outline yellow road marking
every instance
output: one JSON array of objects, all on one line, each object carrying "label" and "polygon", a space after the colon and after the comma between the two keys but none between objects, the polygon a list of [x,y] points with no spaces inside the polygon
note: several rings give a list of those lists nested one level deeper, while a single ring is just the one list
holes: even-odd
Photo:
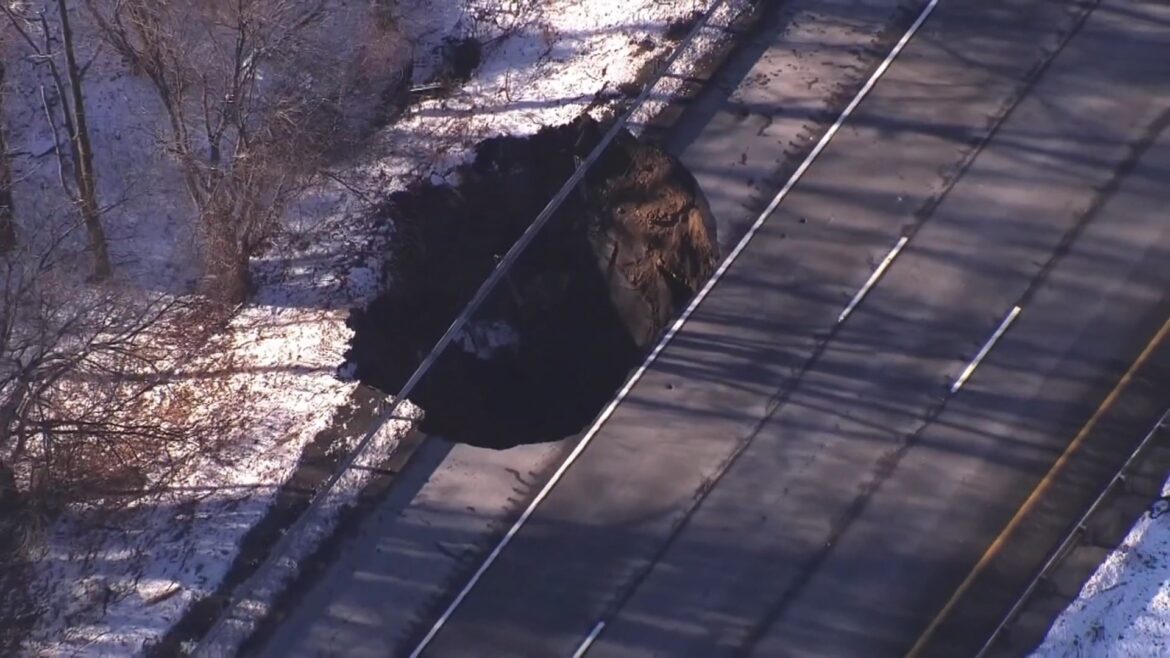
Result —
[{"label": "yellow road marking", "polygon": [[972,570],[961,583],[943,607],[934,617],[907,654],[906,658],[918,658],[934,634],[975,580],[987,567],[1002,549],[1007,539],[1016,529],[1042,496],[1051,486],[1056,476],[1094,428],[1100,419],[1114,403],[1133,378],[1134,373],[1146,362],[1157,347],[1170,333],[1170,317],[1165,322],[1087,422],[1081,429],[996,538],[987,549]]}]

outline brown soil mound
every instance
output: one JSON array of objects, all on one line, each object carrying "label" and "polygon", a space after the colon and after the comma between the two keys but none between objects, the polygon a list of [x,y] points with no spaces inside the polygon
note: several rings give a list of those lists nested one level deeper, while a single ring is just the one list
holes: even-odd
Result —
[{"label": "brown soil mound", "polygon": [[[623,133],[513,268],[507,281],[479,313],[456,346],[449,349],[412,398],[427,412],[422,430],[457,441],[496,447],[558,439],[580,431],[608,400],[643,352],[710,275],[716,262],[714,225],[694,178],[672,157]],[[389,198],[380,215],[394,224],[395,250],[390,259],[391,285],[369,308],[353,313],[350,323],[356,334],[347,358],[356,365],[359,379],[394,394],[504,254],[598,141],[604,129],[585,118],[568,125],[546,129],[531,138],[498,138],[482,142],[472,163],[458,168],[458,187],[421,184]]]}]

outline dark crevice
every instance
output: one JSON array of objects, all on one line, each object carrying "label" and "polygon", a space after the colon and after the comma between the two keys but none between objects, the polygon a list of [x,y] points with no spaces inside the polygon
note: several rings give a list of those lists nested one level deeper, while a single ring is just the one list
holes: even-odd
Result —
[{"label": "dark crevice", "polygon": [[[677,160],[623,132],[517,263],[456,343],[447,350],[411,398],[426,412],[421,430],[460,442],[498,448],[559,439],[578,432],[596,415],[646,349],[709,276],[716,262],[712,220],[694,180]],[[530,138],[494,138],[480,144],[473,162],[456,169],[457,186],[420,184],[390,197],[379,212],[395,229],[394,251],[388,255],[391,286],[366,309],[354,312],[349,323],[356,333],[348,356],[361,380],[394,395],[498,262],[602,136],[604,126],[584,118],[568,125],[545,129]]]}]

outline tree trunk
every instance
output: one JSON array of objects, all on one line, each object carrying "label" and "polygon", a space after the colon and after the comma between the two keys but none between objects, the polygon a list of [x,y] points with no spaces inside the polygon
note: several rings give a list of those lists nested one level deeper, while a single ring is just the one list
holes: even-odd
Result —
[{"label": "tree trunk", "polygon": [[94,279],[101,280],[107,278],[111,271],[106,238],[100,219],[100,207],[97,201],[97,189],[93,161],[93,154],[88,127],[82,83],[82,72],[77,62],[71,25],[65,0],[58,0],[64,52],[66,56],[67,70],[72,100],[74,134],[70,136],[75,158],[74,173],[78,190],[80,210],[87,232],[89,247],[94,259]]},{"label": "tree trunk", "polygon": [[249,258],[238,254],[230,255],[225,254],[209,264],[210,276],[212,283],[211,289],[207,291],[208,295],[220,303],[230,306],[234,306],[242,303],[248,299],[252,292],[252,282],[249,265]]},{"label": "tree trunk", "polygon": [[12,180],[7,141],[3,120],[3,98],[6,73],[4,61],[0,61],[0,253],[10,252],[16,245],[15,215],[13,207]]},{"label": "tree trunk", "polygon": [[13,469],[0,459],[0,517],[12,512],[18,505],[20,498],[20,494],[15,475]]},{"label": "tree trunk", "polygon": [[232,261],[229,271],[225,276],[230,285],[229,289],[225,291],[226,300],[232,304],[242,304],[253,294],[253,283],[249,266],[249,258],[241,257]]},{"label": "tree trunk", "polygon": [[213,206],[206,211],[203,220],[205,234],[204,247],[206,251],[204,257],[207,279],[205,295],[224,305],[233,306],[246,301],[252,292],[249,254],[237,235],[231,209],[217,207],[222,204],[216,199],[211,199]]}]

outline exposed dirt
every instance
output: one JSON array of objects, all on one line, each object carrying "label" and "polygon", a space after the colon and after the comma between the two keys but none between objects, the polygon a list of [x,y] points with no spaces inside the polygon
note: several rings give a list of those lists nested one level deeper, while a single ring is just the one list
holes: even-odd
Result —
[{"label": "exposed dirt", "polygon": [[[710,275],[716,263],[714,223],[692,176],[674,158],[623,133],[514,267],[507,282],[485,306],[459,342],[446,352],[412,398],[427,412],[421,430],[461,442],[496,447],[558,439],[577,432],[594,417],[647,347]],[[395,252],[390,257],[393,285],[367,309],[353,313],[350,323],[356,333],[348,356],[362,381],[395,394],[492,269],[600,138],[604,127],[587,119],[545,130],[530,138],[496,138],[480,144],[474,162],[457,169],[458,186],[421,184],[389,198],[380,215],[396,227]]]},{"label": "exposed dirt", "polygon": [[704,12],[696,10],[692,12],[687,16],[670,22],[667,26],[664,36],[665,39],[676,42],[681,40],[688,35],[698,22],[702,19]]}]

